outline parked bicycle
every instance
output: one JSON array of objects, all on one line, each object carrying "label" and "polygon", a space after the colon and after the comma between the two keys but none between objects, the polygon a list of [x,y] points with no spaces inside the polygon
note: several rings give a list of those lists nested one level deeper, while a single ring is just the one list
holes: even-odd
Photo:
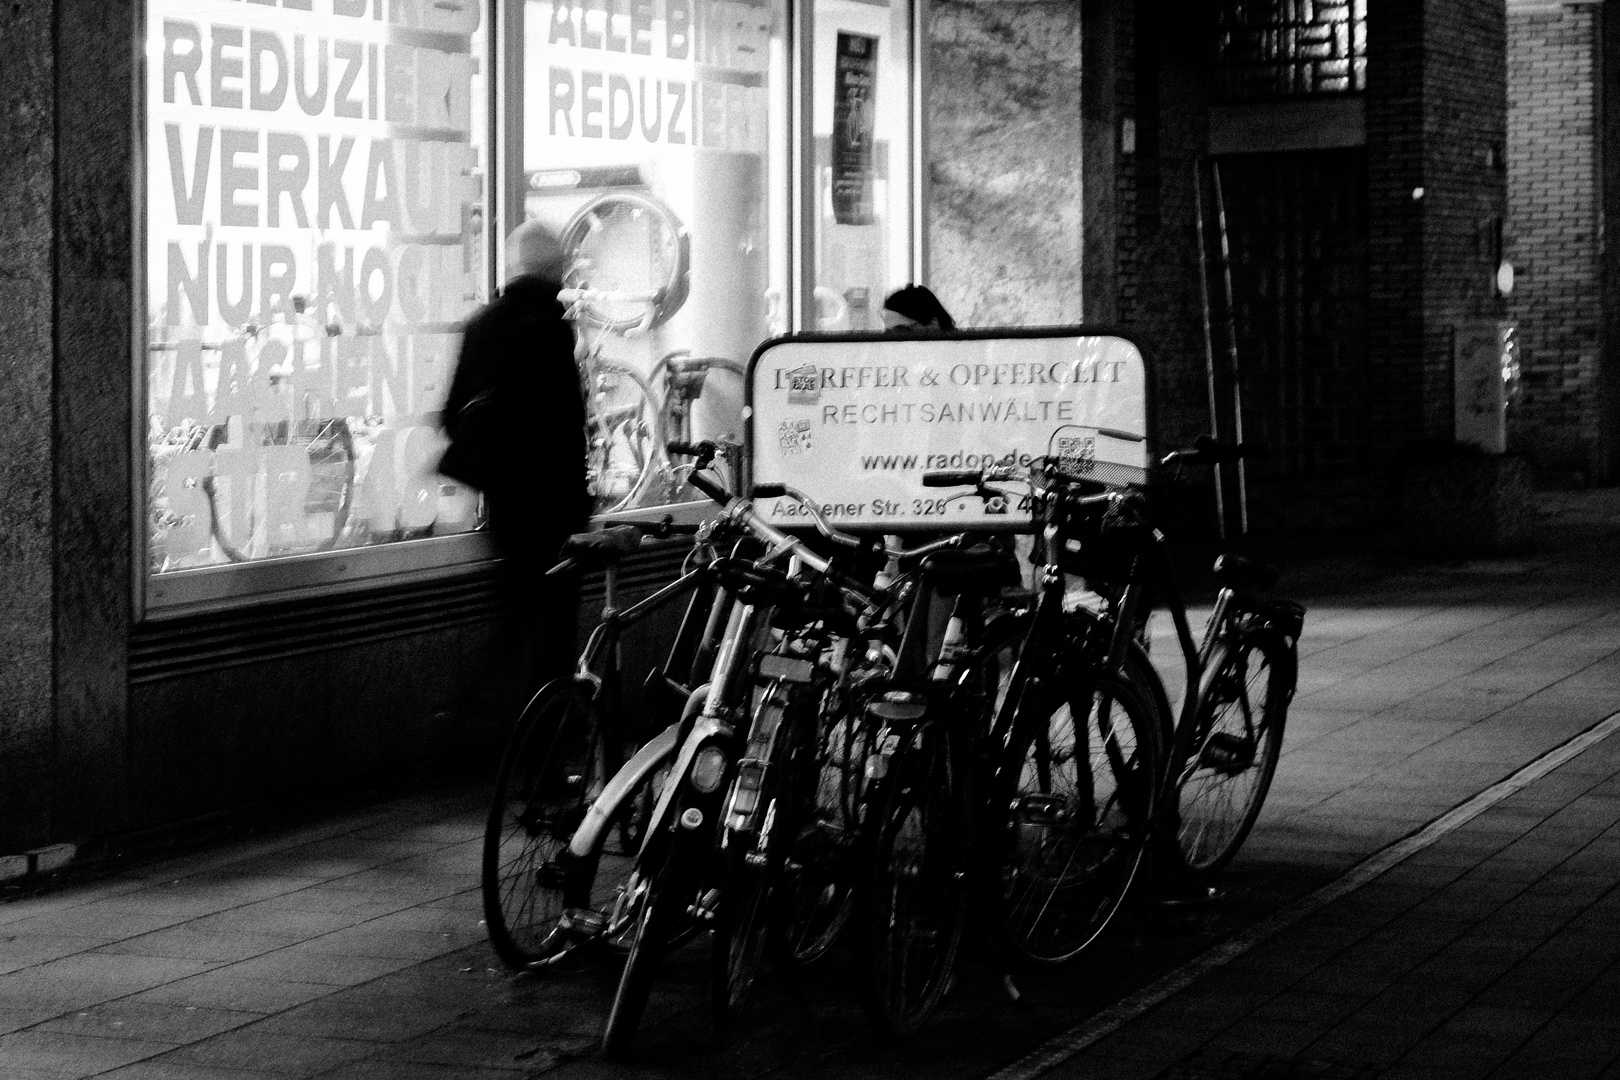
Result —
[{"label": "parked bicycle", "polygon": [[[1140,443],[1143,436],[1108,429],[1068,426],[1055,433],[1047,457],[1030,469],[995,468],[974,473],[933,474],[923,482],[941,486],[1025,483],[1045,554],[1047,581],[1066,571],[1082,576],[1101,601],[1098,610],[1070,613],[1070,631],[1093,666],[1137,690],[1152,704],[1169,753],[1164,774],[1164,815],[1159,827],[1165,855],[1196,881],[1216,873],[1232,859],[1256,821],[1274,773],[1297,675],[1297,646],[1305,609],[1295,602],[1261,595],[1275,580],[1275,571],[1251,560],[1225,555],[1214,566],[1221,587],[1201,640],[1195,642],[1163,534],[1155,526],[1143,469],[1110,464],[1109,445]],[[1161,682],[1141,643],[1153,596],[1160,596],[1171,614],[1186,670],[1186,689],[1178,712],[1172,713]],[[1160,464],[1173,467],[1236,461],[1248,450],[1203,437],[1192,448],[1167,453]]]},{"label": "parked bicycle", "polygon": [[[712,644],[730,606],[726,595],[714,588],[710,565],[719,532],[667,521],[625,524],[569,538],[555,573],[603,572],[604,594],[601,618],[586,642],[574,676],[547,684],[527,703],[509,737],[499,766],[483,844],[481,878],[486,926],[495,951],[510,968],[523,969],[552,963],[579,945],[619,936],[611,915],[676,742],[674,724],[697,697],[712,658]],[[629,628],[683,597],[688,605],[662,664],[652,672],[642,688],[638,722],[627,713],[622,677],[621,635]],[[618,565],[641,545],[644,536],[694,535],[698,539],[679,578],[626,608],[618,606]]]},{"label": "parked bicycle", "polygon": [[[911,551],[878,548],[830,528],[807,495],[782,486],[755,487],[755,497],[795,497],[822,532],[855,558],[880,555],[909,572],[903,582],[880,585],[875,575],[852,571],[766,523],[748,499],[733,496],[710,477],[695,471],[691,482],[724,508],[724,517],[763,540],[771,556],[723,570],[738,597],[718,655],[705,708],[683,726],[684,742],[647,832],[626,894],[638,911],[625,969],[604,1032],[604,1051],[621,1054],[633,1037],[660,957],[680,935],[705,924],[714,927],[714,1014],[720,1025],[736,1017],[770,935],[771,912],[804,911],[805,882],[820,884],[824,896],[854,893],[863,947],[865,1000],[878,1025],[902,1034],[922,1025],[949,984],[975,881],[994,882],[1003,910],[1062,913],[1062,918],[1001,919],[1029,947],[1054,931],[1076,951],[1096,936],[1117,909],[1140,863],[1162,765],[1153,714],[1128,687],[1054,659],[1070,650],[1050,637],[1053,613],[1031,625],[1038,635],[987,619],[995,593],[1019,580],[1009,552],[954,536]],[[848,711],[826,722],[827,684],[843,676],[827,658],[872,631],[900,594],[906,598],[899,643],[875,694],[868,689],[857,735]],[[820,865],[805,823],[827,808],[827,762],[861,772],[856,856]],[[943,643],[930,640],[928,608],[936,596],[951,598],[951,616]],[[839,919],[829,903],[818,912],[827,937]],[[989,778],[973,763],[986,756],[996,765]],[[1014,701],[989,725],[990,705]],[[981,819],[978,793],[993,792]],[[988,848],[975,841],[981,832],[996,838]],[[816,743],[843,751],[818,756]],[[800,573],[779,567],[790,556]]]}]

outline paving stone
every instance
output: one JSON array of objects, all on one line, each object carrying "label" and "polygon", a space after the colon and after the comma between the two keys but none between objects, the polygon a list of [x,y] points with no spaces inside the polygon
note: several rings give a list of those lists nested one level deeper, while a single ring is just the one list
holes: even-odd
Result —
[{"label": "paving stone", "polygon": [[225,969],[169,983],[157,988],[131,996],[125,1000],[269,1013],[280,1011],[334,992],[337,988],[329,983],[310,983],[256,976],[234,976]]},{"label": "paving stone", "polygon": [[449,1026],[456,1020],[457,1010],[446,1010],[439,1002],[412,1003],[398,999],[377,1000],[369,996],[363,998],[349,997],[341,1000],[325,997],[280,1013],[255,1026],[259,1034],[345,1038],[377,1042],[399,1042],[416,1038]]},{"label": "paving stone", "polygon": [[111,1038],[64,1032],[30,1029],[0,1036],[0,1060],[7,1070],[33,1070],[70,1076],[87,1076],[151,1057],[169,1050],[173,1044],[127,1038]]},{"label": "paving stone", "polygon": [[354,985],[410,964],[410,959],[367,956],[336,955],[312,951],[309,941],[297,945],[230,965],[224,969],[236,978],[256,978],[265,977],[291,982],[324,983],[336,986]]},{"label": "paving stone", "polygon": [[195,1065],[169,1061],[160,1057],[98,1074],[95,1080],[290,1080],[295,1074],[275,1071],[230,1069],[215,1065]]},{"label": "paving stone", "polygon": [[296,936],[264,936],[255,934],[199,931],[192,928],[194,924],[189,923],[111,943],[94,950],[99,953],[173,958],[223,963],[235,962],[283,948],[298,941]]},{"label": "paving stone", "polygon": [[29,968],[48,961],[94,949],[113,939],[101,936],[69,935],[0,932],[0,974]]},{"label": "paving stone", "polygon": [[135,1039],[176,1044],[190,1043],[262,1018],[262,1013],[218,1009],[124,999],[80,1011],[66,1013],[39,1025],[34,1030],[114,1038]]},{"label": "paving stone", "polygon": [[224,1033],[171,1051],[162,1060],[166,1063],[251,1070],[267,1064],[279,1071],[295,1076],[312,1076],[365,1056],[375,1048],[376,1044],[359,1040],[306,1035],[267,1034],[248,1027]]}]

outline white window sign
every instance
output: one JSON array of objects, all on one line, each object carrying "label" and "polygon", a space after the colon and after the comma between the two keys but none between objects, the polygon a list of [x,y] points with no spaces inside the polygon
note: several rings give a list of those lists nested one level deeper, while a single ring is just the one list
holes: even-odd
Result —
[{"label": "white window sign", "polygon": [[148,0],[146,7],[146,230],[149,567],[154,573],[317,552],[469,530],[477,526],[477,496],[433,472],[442,446],[436,425],[457,351],[461,322],[487,298],[487,9],[485,0],[257,0]]}]

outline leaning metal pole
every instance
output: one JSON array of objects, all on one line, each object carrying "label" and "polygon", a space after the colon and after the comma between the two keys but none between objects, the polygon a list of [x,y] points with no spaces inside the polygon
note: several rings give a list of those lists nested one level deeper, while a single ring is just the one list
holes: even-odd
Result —
[{"label": "leaning metal pole", "polygon": [[[1212,160],[1211,168],[1219,231],[1226,308],[1227,334],[1231,374],[1234,417],[1234,440],[1241,448],[1243,441],[1243,417],[1240,370],[1236,334],[1236,324],[1227,220],[1218,162]],[[1236,462],[1240,535],[1247,536],[1248,527],[1245,459],[1240,455]]]},{"label": "leaning metal pole", "polygon": [[[1207,390],[1210,415],[1210,435],[1219,439],[1219,429],[1211,305],[1209,291],[1201,159],[1195,159],[1193,164],[1197,242],[1200,274],[1200,289],[1206,361]],[[1227,521],[1224,503],[1224,485],[1221,465],[1217,462],[1214,467],[1215,493],[1219,540],[1225,542]]]}]

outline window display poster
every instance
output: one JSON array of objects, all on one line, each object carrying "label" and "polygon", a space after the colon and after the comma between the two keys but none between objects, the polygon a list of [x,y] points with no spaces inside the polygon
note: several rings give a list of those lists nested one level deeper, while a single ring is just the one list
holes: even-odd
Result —
[{"label": "window display poster", "polygon": [[832,156],[832,202],[835,223],[842,225],[870,225],[873,221],[874,133],[878,37],[839,31],[836,38]]},{"label": "window display poster", "polygon": [[485,0],[284,0],[280,5],[219,0],[146,0],[146,99],[147,391],[151,464],[148,514],[150,567],[155,572],[361,546],[476,527],[477,495],[437,477],[438,419],[464,320],[487,297],[487,8]]},{"label": "window display poster", "polygon": [[[1072,334],[1045,334],[1007,337],[778,341],[761,352],[751,373],[751,459],[755,483],[786,483],[821,501],[822,512],[839,526],[856,530],[949,529],[1027,524],[1028,507],[996,506],[951,490],[923,487],[922,475],[929,470],[975,470],[997,465],[1025,465],[1049,452],[1089,462],[1087,469],[1118,465],[1115,474],[1144,475],[1148,463],[1145,368],[1140,350],[1123,337]],[[778,524],[804,524],[805,511],[794,499],[782,498],[763,502],[765,517]]]}]

